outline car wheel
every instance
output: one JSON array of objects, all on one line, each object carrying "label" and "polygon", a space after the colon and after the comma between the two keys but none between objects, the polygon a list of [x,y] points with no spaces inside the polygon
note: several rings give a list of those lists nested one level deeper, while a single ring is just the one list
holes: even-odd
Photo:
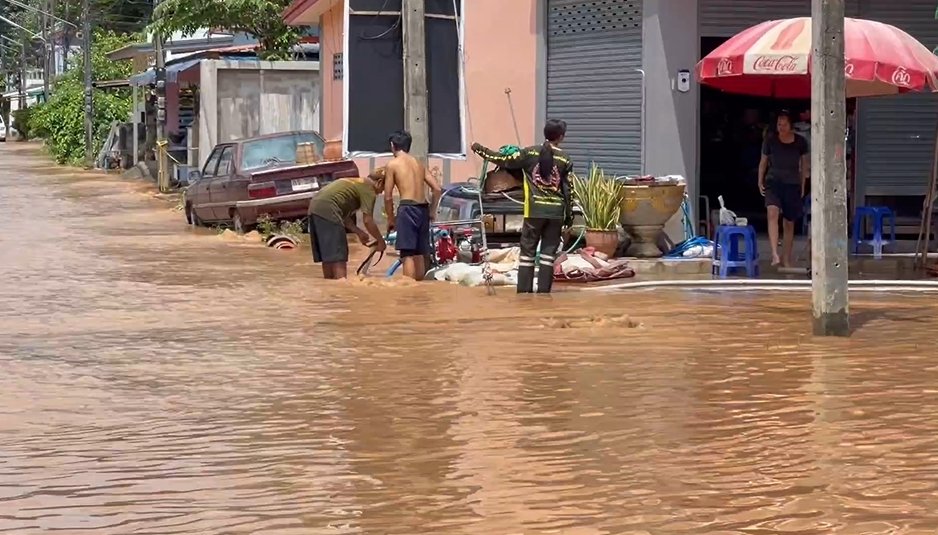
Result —
[{"label": "car wheel", "polygon": [[201,219],[197,215],[192,205],[188,204],[186,210],[186,214],[187,222],[191,225],[197,227],[203,226]]}]

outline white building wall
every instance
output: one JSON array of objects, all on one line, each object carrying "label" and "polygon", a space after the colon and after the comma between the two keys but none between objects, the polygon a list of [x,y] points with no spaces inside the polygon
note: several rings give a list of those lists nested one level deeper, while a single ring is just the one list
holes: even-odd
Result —
[{"label": "white building wall", "polygon": [[270,62],[246,61],[203,60],[201,64],[201,91],[199,115],[199,166],[203,166],[213,147],[219,143],[271,133],[301,130],[320,130],[320,75],[318,62]]}]

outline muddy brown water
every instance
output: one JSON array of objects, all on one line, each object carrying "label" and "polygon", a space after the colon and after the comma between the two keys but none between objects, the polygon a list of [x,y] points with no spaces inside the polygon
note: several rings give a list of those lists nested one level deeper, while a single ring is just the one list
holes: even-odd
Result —
[{"label": "muddy brown water", "polygon": [[31,146],[0,144],[0,533],[190,534],[532,534],[887,534],[934,533],[938,524],[938,357],[932,296],[859,294],[853,300],[857,333],[849,340],[819,340],[805,335],[809,312],[807,294],[664,292],[606,294],[565,292],[543,300],[442,284],[325,283],[304,251],[281,252],[187,228],[181,215],[141,184],[51,167]]}]

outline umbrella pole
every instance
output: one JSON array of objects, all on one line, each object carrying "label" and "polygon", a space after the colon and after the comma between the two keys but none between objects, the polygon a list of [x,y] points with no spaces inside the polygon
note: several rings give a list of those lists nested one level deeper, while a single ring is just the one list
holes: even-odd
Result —
[{"label": "umbrella pole", "polygon": [[935,144],[933,152],[933,166],[928,188],[923,206],[924,211],[916,248],[915,267],[924,267],[927,262],[928,252],[930,247],[933,212],[935,201],[935,192],[938,185],[938,127],[936,127]]}]

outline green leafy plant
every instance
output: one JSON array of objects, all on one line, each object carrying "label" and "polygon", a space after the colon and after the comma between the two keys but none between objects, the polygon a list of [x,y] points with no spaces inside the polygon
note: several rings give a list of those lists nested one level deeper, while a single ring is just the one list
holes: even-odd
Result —
[{"label": "green leafy plant", "polygon": [[[30,135],[44,139],[51,154],[58,163],[79,164],[84,159],[84,85],[81,66],[78,62],[71,64],[69,70],[56,81],[49,101],[33,107],[30,119]],[[95,149],[95,155],[109,132],[113,121],[126,121],[132,108],[132,99],[130,91],[126,89],[111,90],[96,90],[94,94],[94,113],[93,117]],[[106,52],[113,50],[132,42],[132,37],[99,30],[94,36],[92,51],[92,72],[95,80],[111,80],[127,78],[131,73],[131,65],[126,62],[114,62],[105,56]]]},{"label": "green leafy plant", "polygon": [[304,226],[301,220],[277,222],[265,214],[260,217],[257,222],[257,230],[265,242],[271,237],[277,235],[287,236],[298,242],[304,241]]},{"label": "green leafy plant", "polygon": [[575,174],[570,175],[573,191],[574,199],[583,213],[587,230],[608,231],[616,230],[619,224],[621,211],[621,185],[615,176],[604,174],[602,169],[591,163],[588,177],[585,179]]},{"label": "green leafy plant", "polygon": [[15,110],[11,113],[13,120],[12,126],[19,132],[23,139],[29,139],[35,137],[34,126],[32,119],[32,112],[34,108],[25,108],[23,109]]}]

